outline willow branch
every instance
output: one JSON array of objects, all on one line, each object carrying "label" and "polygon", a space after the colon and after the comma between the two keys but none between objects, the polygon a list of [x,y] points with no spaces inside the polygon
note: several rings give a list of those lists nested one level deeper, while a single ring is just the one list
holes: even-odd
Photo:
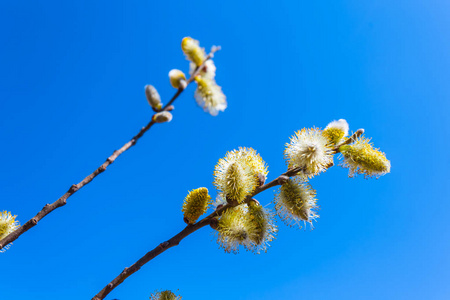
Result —
[{"label": "willow branch", "polygon": [[[117,287],[126,279],[131,275],[139,270],[140,268],[153,259],[170,248],[178,245],[183,239],[201,228],[211,224],[216,218],[220,216],[228,209],[238,205],[238,202],[231,204],[227,204],[215,210],[214,212],[192,225],[188,225],[180,232],[168,240],[160,244],[155,248],[147,253],[132,265],[130,267],[126,268],[113,280],[102,289],[97,295],[92,298],[92,300],[100,300],[105,298],[111,291]],[[295,176],[298,172],[302,171],[302,168],[296,168],[287,171],[275,179],[268,183],[256,188],[254,192],[246,197],[245,202],[249,202],[256,195],[272,187],[283,184],[289,177]]]},{"label": "willow branch", "polygon": [[[176,246],[186,237],[198,230],[208,225],[214,226],[218,216],[220,216],[229,208],[239,205],[237,202],[232,202],[223,206],[219,206],[214,212],[192,225],[188,225],[180,232],[167,241],[160,244],[157,247],[150,251],[128,268],[126,268],[113,280],[102,289],[92,300],[100,300],[105,298],[110,292],[121,284],[127,278],[153,259],[170,248]],[[290,168],[289,170],[270,182],[261,185],[255,189],[253,193],[247,196],[244,202],[256,201],[253,197],[270,188],[283,184],[291,177],[296,175],[304,170],[304,167]],[[333,150],[339,153],[339,146],[353,142],[364,132],[364,129],[359,129],[348,139]],[[330,164],[327,168],[330,168],[334,164]]]},{"label": "willow branch", "polygon": [[[154,119],[155,114],[151,117],[151,121],[136,134],[132,139],[122,146],[119,150],[115,150],[112,155],[107,158],[106,161],[93,172],[87,176],[80,182],[71,186],[68,191],[57,200],[50,204],[46,204],[38,214],[33,217],[20,227],[1,240],[0,241],[0,250],[14,241],[24,233],[33,227],[37,225],[40,220],[53,211],[67,204],[67,199],[83,187],[92,181],[97,176],[105,171],[107,167],[113,163],[121,154],[129,149],[155,124]],[[177,91],[171,99],[161,110],[162,111],[169,110],[169,108],[172,104],[184,90],[185,87],[194,81],[195,76],[197,76],[205,64],[207,60],[211,59],[216,51],[220,50],[220,47],[213,47],[201,66],[197,67],[191,77],[186,82],[186,86],[180,88]]]},{"label": "willow branch", "polygon": [[[232,202],[217,208],[214,212],[192,225],[188,225],[181,231],[170,239],[158,245],[157,247],[150,251],[128,268],[126,268],[112,281],[105,286],[92,300],[102,300],[113,290],[117,287],[129,277],[136,272],[143,266],[150,261],[168,249],[178,245],[183,239],[203,227],[210,225],[213,227],[214,223],[228,208],[240,205],[236,202]],[[304,168],[292,168],[287,171],[268,183],[262,185],[256,188],[254,192],[246,197],[245,202],[256,201],[253,197],[273,187],[284,184],[289,178],[296,175],[304,170]],[[353,142],[364,133],[364,129],[358,129],[354,134],[341,144],[337,146],[333,149],[336,153],[339,152],[339,147]],[[334,166],[331,163],[327,168]]]}]

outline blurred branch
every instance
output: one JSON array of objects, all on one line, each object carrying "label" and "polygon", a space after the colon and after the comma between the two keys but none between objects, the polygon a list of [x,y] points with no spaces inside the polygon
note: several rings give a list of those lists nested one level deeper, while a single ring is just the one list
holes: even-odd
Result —
[{"label": "blurred branch", "polygon": [[[51,204],[46,204],[40,212],[26,223],[0,241],[0,250],[14,241],[24,233],[33,227],[37,225],[40,220],[53,211],[58,208],[66,205],[68,198],[83,187],[89,183],[97,176],[105,171],[107,167],[113,163],[121,154],[129,149],[155,124],[154,118],[155,114],[152,117],[150,122],[144,127],[128,142],[122,146],[119,150],[115,150],[112,155],[107,158],[105,162],[92,173],[87,176],[80,182],[71,186],[67,192],[57,200]],[[184,87],[180,87],[171,99],[161,110],[162,111],[170,110],[173,103],[183,91],[187,85],[194,81],[195,78],[204,66],[207,60],[211,59],[216,51],[220,50],[220,47],[213,47],[201,66],[197,67],[191,77],[186,81],[186,85]]]},{"label": "blurred branch", "polygon": [[[197,67],[190,78],[186,81],[187,85],[188,85],[194,81],[195,77],[199,74],[201,70],[204,66],[206,62],[207,61],[212,58],[214,57],[214,53],[220,50],[222,48],[219,46],[213,46],[210,52],[203,62],[201,66]],[[176,99],[181,93],[183,90],[183,88],[179,88],[177,92],[167,104],[163,107],[161,111],[163,111],[167,109]]]},{"label": "blurred branch", "polygon": [[[97,295],[92,298],[92,300],[100,300],[105,298],[110,292],[121,284],[128,277],[139,270],[144,265],[168,249],[178,245],[183,239],[201,228],[211,224],[229,208],[239,205],[236,201],[235,203],[229,203],[223,206],[219,207],[214,212],[192,225],[188,225],[181,231],[170,239],[160,244],[155,248],[147,253],[131,266],[125,269],[113,280],[102,289]],[[251,201],[254,196],[272,187],[283,184],[288,178],[297,175],[303,168],[295,168],[289,170],[270,182],[261,186],[256,188],[254,192],[246,197],[245,202]]]}]

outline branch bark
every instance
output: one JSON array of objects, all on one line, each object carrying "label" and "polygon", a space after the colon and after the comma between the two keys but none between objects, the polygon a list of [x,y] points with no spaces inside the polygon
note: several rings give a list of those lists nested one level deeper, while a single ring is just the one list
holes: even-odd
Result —
[{"label": "branch bark", "polygon": [[[186,237],[198,230],[210,224],[217,217],[223,214],[228,209],[239,204],[234,204],[227,204],[221,207],[209,215],[192,225],[187,225],[184,229],[167,241],[160,244],[155,248],[147,253],[132,265],[130,267],[126,268],[113,280],[102,289],[97,295],[92,298],[92,300],[100,300],[105,298],[110,292],[121,284],[128,277],[139,270],[144,265],[168,249],[177,245]],[[300,168],[296,168],[287,171],[275,179],[268,183],[256,188],[252,194],[247,196],[245,202],[252,200],[252,197],[272,187],[282,184],[285,180],[287,178],[294,176],[303,169]]]},{"label": "branch bark", "polygon": [[[0,250],[14,241],[24,233],[33,227],[37,225],[40,220],[53,211],[60,207],[66,205],[68,198],[83,187],[89,183],[97,176],[105,171],[107,167],[113,163],[121,154],[136,144],[139,139],[155,124],[154,119],[154,114],[150,122],[144,127],[128,142],[122,146],[119,150],[115,150],[112,155],[108,157],[104,163],[93,172],[87,176],[80,182],[71,186],[68,191],[57,200],[50,204],[46,204],[38,214],[14,231],[0,241]],[[193,82],[195,77],[203,67],[207,60],[211,59],[216,51],[220,50],[220,47],[213,47],[201,66],[196,69],[190,78],[186,81],[187,85],[186,86]],[[183,91],[184,89],[180,87],[171,99],[161,110],[162,111],[167,110]]]}]

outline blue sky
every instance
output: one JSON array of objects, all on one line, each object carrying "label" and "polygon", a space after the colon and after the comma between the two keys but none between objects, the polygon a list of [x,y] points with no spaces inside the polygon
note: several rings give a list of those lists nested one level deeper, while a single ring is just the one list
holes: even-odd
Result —
[{"label": "blue sky", "polygon": [[[155,84],[164,100],[174,93],[166,75],[171,68],[189,70],[180,48],[181,39],[188,35],[200,40],[202,46],[222,45],[222,50],[216,54],[217,80],[227,96],[229,108],[213,118],[196,106],[191,85],[176,102],[173,122],[155,127],[90,184],[71,197],[66,206],[52,213],[14,243],[13,247],[1,256],[0,286],[4,299],[90,299],[125,267],[183,228],[181,204],[188,191],[205,185],[215,197],[212,174],[216,161],[228,151],[241,146],[254,147],[269,165],[269,181],[285,171],[284,145],[295,131],[304,127],[324,127],[334,119],[347,118],[352,131],[362,127],[392,162],[392,173],[379,179],[347,178],[347,170],[336,166],[310,182],[317,191],[320,217],[313,231],[288,228],[279,221],[279,234],[266,254],[226,254],[219,248],[209,227],[197,232],[141,269],[106,299],[147,299],[155,289],[177,289],[187,299],[449,299],[450,252],[448,211],[450,191],[448,181],[450,121],[448,117],[450,90],[450,4],[446,1],[221,1],[2,1],[0,12],[0,166],[0,209],[14,212],[23,223],[100,165],[114,150],[122,146],[147,123],[152,113],[144,97],[144,84]],[[273,199],[274,189],[256,198],[266,205]]]}]

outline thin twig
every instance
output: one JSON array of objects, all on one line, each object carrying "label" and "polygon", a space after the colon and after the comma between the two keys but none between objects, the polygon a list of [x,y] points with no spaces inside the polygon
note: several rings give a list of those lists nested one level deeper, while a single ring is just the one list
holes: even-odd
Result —
[{"label": "thin twig", "polygon": [[337,153],[339,152],[339,147],[355,142],[357,138],[361,136],[364,132],[364,129],[358,129],[355,133],[351,134],[353,135],[351,136],[343,142],[337,145],[333,150],[334,151]]},{"label": "thin twig", "polygon": [[[191,76],[186,82],[187,85],[186,86],[193,82],[194,81],[196,76],[200,73],[201,70],[204,66],[206,62],[207,61],[212,58],[214,57],[214,53],[220,50],[222,48],[219,46],[213,46],[210,52],[202,64],[202,65],[196,68]],[[161,109],[162,111],[167,109],[175,100],[178,96],[183,90],[181,87],[177,92],[167,104]]]},{"label": "thin twig", "polygon": [[[89,183],[97,176],[106,170],[106,168],[110,165],[124,152],[136,144],[136,143],[155,123],[153,117],[153,115],[150,122],[144,127],[128,142],[122,146],[119,150],[115,150],[112,155],[107,158],[105,162],[92,173],[84,178],[82,181],[77,184],[72,185],[66,193],[57,200],[51,204],[46,204],[39,213],[20,227],[1,240],[0,241],[0,250],[14,241],[24,233],[33,227],[36,226],[39,221],[47,215],[56,209],[67,204],[67,199],[83,187]],[[207,60],[211,59],[216,51],[220,50],[220,47],[213,47],[210,53],[206,58],[200,67],[199,66],[187,81],[187,85],[194,81],[195,76],[197,76],[200,71],[204,66]],[[167,110],[171,104],[175,101],[185,88],[180,88],[166,105],[160,110],[162,111]]]},{"label": "thin twig", "polygon": [[[102,289],[97,295],[92,298],[92,300],[100,300],[105,298],[110,292],[121,284],[128,277],[139,270],[144,265],[171,247],[177,246],[180,242],[182,240],[199,229],[208,225],[216,218],[224,213],[228,209],[239,204],[236,203],[232,204],[227,204],[221,207],[209,215],[192,225],[188,225],[181,231],[170,239],[158,245],[157,247],[150,251],[128,268],[126,268],[113,280]],[[282,184],[285,180],[287,178],[294,176],[303,169],[301,167],[289,170],[270,182],[261,186],[256,188],[252,194],[247,196],[245,202],[251,201],[254,196],[272,187]]]}]

